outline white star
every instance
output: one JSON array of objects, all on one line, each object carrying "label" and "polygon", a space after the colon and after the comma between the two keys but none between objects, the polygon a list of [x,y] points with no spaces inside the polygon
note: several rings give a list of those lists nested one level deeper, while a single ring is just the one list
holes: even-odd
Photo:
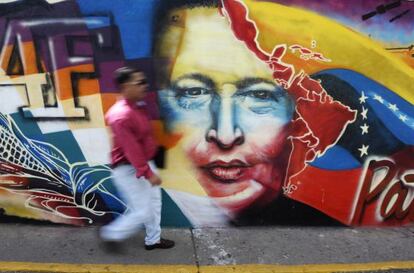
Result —
[{"label": "white star", "polygon": [[363,126],[360,126],[360,127],[362,130],[362,135],[367,134],[368,134],[368,131],[369,127],[365,122]]},{"label": "white star", "polygon": [[374,100],[376,100],[380,102],[380,103],[384,103],[384,101],[382,97],[375,94],[374,96]]},{"label": "white star", "polygon": [[407,120],[407,116],[405,115],[399,115],[399,119],[404,122]]},{"label": "white star", "polygon": [[369,97],[365,96],[364,91],[361,92],[361,97],[359,98],[360,104],[365,103],[367,98]]},{"label": "white star", "polygon": [[399,110],[396,104],[390,104],[389,102],[388,107],[389,109],[395,112]]},{"label": "white star", "polygon": [[363,106],[362,108],[362,112],[360,113],[363,119],[367,119],[368,107],[366,110]]},{"label": "white star", "polygon": [[362,145],[362,147],[357,149],[360,151],[360,157],[363,157],[364,155],[368,155],[368,151],[369,145],[365,146],[366,145]]}]

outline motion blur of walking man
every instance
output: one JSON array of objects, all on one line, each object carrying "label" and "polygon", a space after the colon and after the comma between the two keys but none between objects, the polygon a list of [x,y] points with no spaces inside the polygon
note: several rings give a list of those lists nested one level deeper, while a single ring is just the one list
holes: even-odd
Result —
[{"label": "motion blur of walking man", "polygon": [[126,212],[109,224],[101,228],[100,233],[102,240],[109,242],[120,242],[132,236],[144,227],[146,231],[145,244],[145,249],[150,250],[158,248],[165,249],[173,247],[175,242],[160,237],[161,231],[160,225],[161,215],[161,191],[159,186],[162,182],[157,173],[156,167],[151,160],[155,155],[157,148],[152,132],[149,118],[146,112],[144,99],[148,88],[147,80],[144,73],[129,67],[123,67],[115,71],[114,77],[120,91],[121,97],[108,111],[105,118],[112,131],[113,137],[113,144],[111,155],[113,179],[119,193],[127,206]]}]

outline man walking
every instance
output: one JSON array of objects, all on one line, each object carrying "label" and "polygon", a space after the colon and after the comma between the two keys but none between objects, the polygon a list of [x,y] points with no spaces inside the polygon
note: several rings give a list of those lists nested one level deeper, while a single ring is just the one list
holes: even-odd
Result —
[{"label": "man walking", "polygon": [[152,132],[149,118],[146,112],[144,99],[148,88],[147,80],[144,73],[133,68],[123,67],[115,71],[115,82],[120,90],[121,98],[110,108],[105,117],[107,123],[111,128],[113,136],[113,145],[111,153],[113,180],[117,189],[127,206],[126,212],[109,224],[101,228],[100,235],[104,241],[119,242],[128,238],[144,227],[146,231],[145,244],[145,250],[151,250],[157,248],[166,249],[174,246],[174,241],[160,238],[161,230],[160,226],[161,214],[161,192],[160,188],[161,180],[157,174],[156,168],[151,160],[155,155],[157,148]]}]

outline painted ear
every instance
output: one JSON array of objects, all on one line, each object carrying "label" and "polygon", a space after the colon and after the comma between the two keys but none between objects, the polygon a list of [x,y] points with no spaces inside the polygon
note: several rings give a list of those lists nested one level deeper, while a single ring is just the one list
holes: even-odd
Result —
[{"label": "painted ear", "polygon": [[176,10],[170,14],[169,20],[169,24],[172,25],[182,27],[184,28],[185,26],[185,11],[183,10]]}]

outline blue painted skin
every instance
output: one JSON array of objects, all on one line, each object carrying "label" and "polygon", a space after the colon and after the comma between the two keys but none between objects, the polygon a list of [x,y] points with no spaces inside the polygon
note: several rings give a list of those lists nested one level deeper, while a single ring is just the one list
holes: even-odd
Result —
[{"label": "blue painted skin", "polygon": [[[262,82],[267,84],[266,88],[261,88],[254,84],[247,85],[237,89],[229,98],[225,96],[213,86],[188,86],[185,88],[181,88],[175,83],[168,89],[160,91],[159,95],[162,115],[166,118],[169,129],[173,130],[177,124],[182,123],[192,127],[203,127],[207,129],[212,126],[219,128],[224,125],[225,126],[239,127],[246,135],[262,119],[274,118],[278,120],[282,123],[287,123],[292,120],[293,110],[293,103],[286,91],[272,83],[264,79],[260,79],[254,78],[260,83]],[[230,105],[232,113],[232,120],[228,121],[222,117],[223,113],[223,101],[230,100]],[[227,121],[227,125],[218,123]]]}]

